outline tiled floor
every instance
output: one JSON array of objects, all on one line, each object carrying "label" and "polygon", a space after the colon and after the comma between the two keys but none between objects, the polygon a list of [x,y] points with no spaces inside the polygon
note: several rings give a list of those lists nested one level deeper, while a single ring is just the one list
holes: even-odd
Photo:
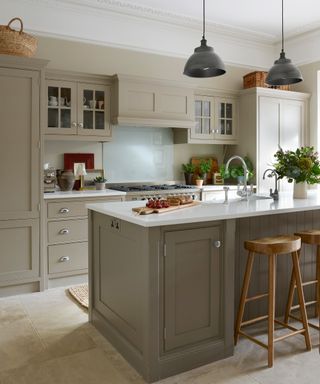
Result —
[{"label": "tiled floor", "polygon": [[[87,312],[72,301],[65,291],[59,288],[44,292],[3,299],[0,299],[0,384],[7,384],[106,384],[144,384],[141,378],[97,331],[87,321]],[[158,384],[258,384],[288,384],[320,384],[320,357],[318,347],[313,348],[312,352],[305,352],[302,337],[298,336],[277,344],[275,366],[271,369],[266,368],[266,351],[248,341],[242,339],[236,349],[233,357],[163,380]],[[318,343],[318,331],[311,330],[314,347]]]}]

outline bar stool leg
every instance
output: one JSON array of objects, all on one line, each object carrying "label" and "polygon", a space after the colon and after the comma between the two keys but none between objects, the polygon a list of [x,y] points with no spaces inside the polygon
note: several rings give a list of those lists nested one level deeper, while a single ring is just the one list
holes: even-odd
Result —
[{"label": "bar stool leg", "polygon": [[254,253],[249,251],[246,267],[244,279],[242,287],[241,296],[240,300],[238,313],[236,321],[235,330],[234,341],[235,345],[237,344],[239,337],[239,333],[241,326],[242,321],[245,307],[245,302],[247,297],[250,281],[252,270],[254,259]]},{"label": "bar stool leg", "polygon": [[295,277],[297,289],[298,297],[300,308],[300,310],[303,326],[305,330],[304,333],[307,349],[307,350],[311,350],[311,343],[307,318],[305,303],[303,290],[302,286],[302,282],[300,270],[299,265],[299,260],[298,253],[293,251],[292,255],[293,269]]},{"label": "bar stool leg", "polygon": [[269,255],[269,265],[268,288],[269,293],[268,300],[268,366],[271,367],[273,366],[274,358],[274,329],[275,307],[275,293],[276,271],[276,256],[276,254]]},{"label": "bar stool leg", "polygon": [[[317,248],[317,255],[316,266],[317,264],[316,275],[317,284],[316,299],[317,301],[315,315],[317,318],[318,316],[320,321],[320,245],[318,245]],[[320,327],[320,324],[319,325]]]},{"label": "bar stool leg", "polygon": [[[284,323],[287,324],[289,323],[289,317],[291,312],[291,308],[293,304],[294,293],[295,289],[295,283],[296,283],[294,271],[292,270],[290,283],[289,290],[288,298],[286,308],[284,320]],[[298,258],[300,258],[300,249],[298,252]]]}]

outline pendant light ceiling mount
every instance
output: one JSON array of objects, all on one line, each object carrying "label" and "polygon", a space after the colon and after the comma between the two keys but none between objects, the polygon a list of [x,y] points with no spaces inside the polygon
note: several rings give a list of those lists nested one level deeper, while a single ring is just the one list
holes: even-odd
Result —
[{"label": "pendant light ceiling mount", "polygon": [[226,72],[224,64],[218,55],[215,53],[213,48],[207,45],[207,41],[205,38],[205,0],[203,0],[203,32],[200,46],[195,48],[194,52],[190,57],[185,65],[183,73],[188,76],[193,77],[203,78],[210,77],[214,77],[222,75]]},{"label": "pendant light ceiling mount", "polygon": [[288,85],[296,83],[303,81],[303,78],[298,68],[293,64],[292,64],[291,60],[285,57],[284,44],[284,6],[283,4],[284,0],[282,0],[282,48],[280,54],[280,58],[274,62],[274,64],[269,71],[266,79],[266,83],[271,86],[284,85]]}]

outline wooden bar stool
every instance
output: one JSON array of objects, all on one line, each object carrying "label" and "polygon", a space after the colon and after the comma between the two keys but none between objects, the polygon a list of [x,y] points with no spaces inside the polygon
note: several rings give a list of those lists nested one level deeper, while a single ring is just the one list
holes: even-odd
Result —
[{"label": "wooden bar stool", "polygon": [[[274,343],[294,335],[300,334],[304,335],[307,350],[311,350],[311,344],[309,332],[300,272],[298,257],[298,252],[301,246],[301,240],[299,236],[282,236],[263,238],[250,241],[245,241],[244,246],[249,252],[244,279],[235,329],[235,346],[237,343],[240,335],[245,337],[268,350],[268,366],[272,368],[274,359]],[[303,328],[298,329],[275,319],[275,298],[276,276],[276,259],[277,255],[286,254],[291,253],[295,278],[302,318]],[[268,292],[251,297],[247,297],[255,253],[264,254],[268,259]],[[243,316],[246,303],[255,300],[263,298],[268,296],[268,313],[267,315],[248,320],[243,322]],[[242,327],[256,323],[268,318],[268,343],[266,344],[242,331]],[[274,339],[274,324],[276,323],[291,330],[292,332]]]},{"label": "wooden bar stool", "polygon": [[[302,283],[302,286],[317,285],[315,300],[310,301],[305,303],[306,306],[310,306],[315,305],[315,317],[320,318],[320,230],[307,230],[296,233],[294,235],[301,237],[301,242],[307,244],[316,245],[316,267],[315,280],[307,281]],[[292,306],[293,302],[294,294],[296,287],[296,280],[294,274],[292,273],[287,304],[284,321],[287,325],[290,317],[301,322],[301,318],[298,317],[291,314],[291,311],[299,308],[299,306]],[[320,330],[320,323],[318,326],[309,322],[309,326],[314,328]]]}]

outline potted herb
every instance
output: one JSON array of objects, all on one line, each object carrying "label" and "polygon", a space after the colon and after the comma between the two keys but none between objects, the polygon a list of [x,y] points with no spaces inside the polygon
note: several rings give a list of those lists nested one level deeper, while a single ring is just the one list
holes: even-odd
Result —
[{"label": "potted herb", "polygon": [[199,166],[199,179],[202,179],[204,184],[205,184],[207,178],[207,174],[211,171],[212,166],[212,162],[209,158],[209,160],[201,160]]},{"label": "potted herb", "polygon": [[104,190],[105,188],[105,184],[107,180],[106,178],[105,180],[105,178],[101,176],[98,176],[93,180],[95,183],[96,190]]},{"label": "potted herb", "polygon": [[192,180],[195,169],[195,165],[191,164],[192,163],[188,163],[186,164],[182,164],[182,168],[184,173],[185,179],[185,181],[187,185],[191,185],[192,184]]},{"label": "potted herb", "polygon": [[[236,165],[230,165],[228,171],[226,172],[225,168],[225,164],[222,164],[219,171],[223,179],[232,178],[237,179],[238,184],[243,184],[244,182],[244,172],[242,164]],[[244,160],[247,166],[248,172],[247,176],[247,180],[250,180],[253,176],[254,174],[253,169],[253,165],[251,161],[248,156],[244,156]]]},{"label": "potted herb", "polygon": [[294,191],[293,198],[307,198],[307,184],[313,184],[320,183],[320,162],[318,157],[318,153],[314,151],[314,147],[299,147],[294,151],[289,150],[285,151],[281,148],[274,155],[276,161],[273,165],[278,175],[279,179],[287,178],[289,183],[294,182]]},{"label": "potted herb", "polygon": [[204,182],[203,177],[204,176],[199,175],[198,174],[196,178],[195,182],[196,180],[196,184],[198,187],[202,187],[203,185],[203,180]]}]

